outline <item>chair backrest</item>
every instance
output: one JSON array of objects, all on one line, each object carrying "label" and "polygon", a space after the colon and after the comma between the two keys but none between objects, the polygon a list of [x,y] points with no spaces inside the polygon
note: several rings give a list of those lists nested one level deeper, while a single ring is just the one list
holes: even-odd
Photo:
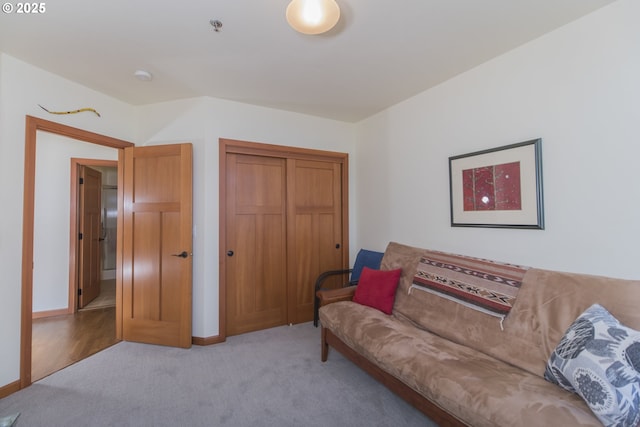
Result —
[{"label": "chair backrest", "polygon": [[384,254],[380,252],[363,249],[361,249],[358,253],[356,257],[350,279],[350,283],[357,283],[360,277],[362,271],[365,266],[372,269],[376,269],[376,270],[380,268],[381,261]]}]

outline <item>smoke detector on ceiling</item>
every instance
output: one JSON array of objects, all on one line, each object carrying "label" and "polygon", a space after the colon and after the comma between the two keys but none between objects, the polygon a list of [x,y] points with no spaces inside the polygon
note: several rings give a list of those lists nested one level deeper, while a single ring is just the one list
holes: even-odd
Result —
[{"label": "smoke detector on ceiling", "polygon": [[147,82],[151,81],[153,77],[151,73],[145,70],[135,70],[134,75],[138,80]]}]

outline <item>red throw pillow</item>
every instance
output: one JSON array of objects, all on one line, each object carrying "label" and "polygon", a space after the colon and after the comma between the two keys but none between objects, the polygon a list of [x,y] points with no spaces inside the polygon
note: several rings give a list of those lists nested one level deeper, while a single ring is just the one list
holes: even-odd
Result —
[{"label": "red throw pillow", "polygon": [[364,266],[353,298],[354,302],[377,309],[387,314],[391,314],[395,298],[395,294],[399,281],[401,273],[401,269],[385,271],[381,270],[375,270]]}]

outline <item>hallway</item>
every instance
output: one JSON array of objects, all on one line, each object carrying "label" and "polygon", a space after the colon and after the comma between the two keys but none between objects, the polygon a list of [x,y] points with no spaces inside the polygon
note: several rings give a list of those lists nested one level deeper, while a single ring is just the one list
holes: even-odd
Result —
[{"label": "hallway", "polygon": [[118,342],[115,338],[115,307],[108,307],[99,309],[80,311],[74,314],[64,315],[38,319],[33,319],[32,332],[32,382],[35,382],[61,369],[81,360]]}]

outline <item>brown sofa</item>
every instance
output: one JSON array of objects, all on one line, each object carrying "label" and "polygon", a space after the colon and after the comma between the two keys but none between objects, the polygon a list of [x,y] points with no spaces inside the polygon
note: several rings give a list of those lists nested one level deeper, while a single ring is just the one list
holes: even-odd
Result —
[{"label": "brown sofa", "polygon": [[640,282],[530,268],[525,272],[512,308],[503,320],[434,294],[411,288],[421,259],[436,252],[390,242],[382,259],[381,270],[403,269],[391,315],[351,301],[355,287],[319,292],[322,333],[322,360],[327,361],[329,345],[339,351],[423,412],[440,425],[503,426],[597,426],[602,425],[581,398],[544,379],[547,361],[568,328],[583,311],[595,303],[601,304],[623,323],[636,330],[640,329]]}]

